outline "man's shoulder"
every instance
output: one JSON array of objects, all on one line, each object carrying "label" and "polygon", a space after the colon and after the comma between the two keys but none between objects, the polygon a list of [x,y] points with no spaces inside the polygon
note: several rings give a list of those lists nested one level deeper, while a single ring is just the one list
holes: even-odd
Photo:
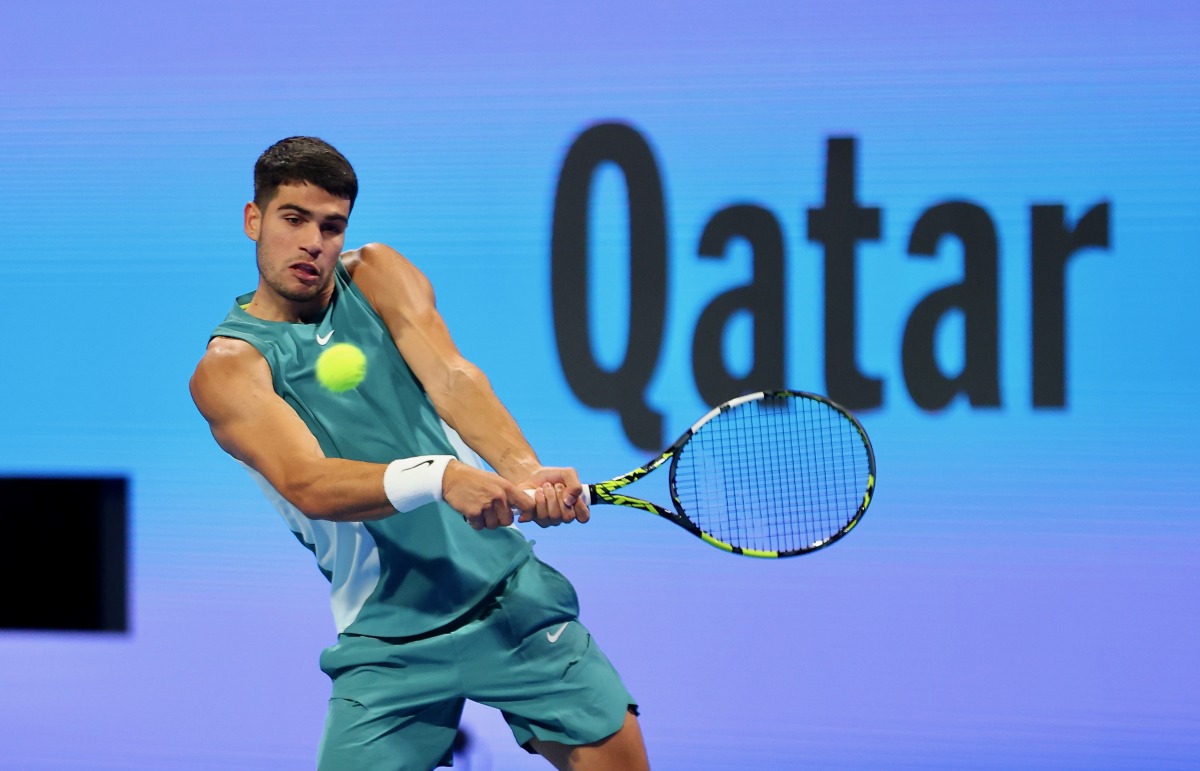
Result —
[{"label": "man's shoulder", "polygon": [[220,335],[215,335],[209,342],[203,358],[211,358],[223,359],[230,358],[234,359],[246,356],[258,355],[257,349],[248,341],[243,338]]},{"label": "man's shoulder", "polygon": [[361,267],[366,266],[373,268],[390,268],[406,266],[411,266],[411,262],[396,249],[384,243],[372,242],[363,245],[355,249],[345,251],[340,256],[343,265],[352,278]]},{"label": "man's shoulder", "polygon": [[216,336],[212,338],[196,366],[190,379],[189,387],[198,403],[206,396],[210,398],[238,393],[238,389],[231,386],[259,380],[265,376],[269,383],[270,378],[269,367],[262,353],[248,341],[236,338]]},{"label": "man's shoulder", "polygon": [[371,243],[343,255],[343,263],[350,272],[350,265],[346,264],[347,254],[354,267],[351,276],[352,283],[371,306],[386,319],[396,318],[395,313],[403,315],[433,306],[432,287],[428,279],[416,265],[395,249],[383,243]]},{"label": "man's shoulder", "polygon": [[229,371],[251,366],[264,361],[262,354],[251,342],[240,338],[221,336],[214,336],[209,342],[196,367],[197,374],[207,371]]}]

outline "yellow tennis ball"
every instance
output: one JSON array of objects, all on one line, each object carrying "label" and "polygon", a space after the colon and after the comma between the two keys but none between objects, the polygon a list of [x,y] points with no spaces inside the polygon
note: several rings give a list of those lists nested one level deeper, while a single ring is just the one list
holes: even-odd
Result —
[{"label": "yellow tennis ball", "polygon": [[338,343],[329,347],[318,357],[315,367],[316,376],[319,383],[330,391],[341,393],[357,387],[365,377],[367,362],[366,356],[361,349],[351,343]]}]

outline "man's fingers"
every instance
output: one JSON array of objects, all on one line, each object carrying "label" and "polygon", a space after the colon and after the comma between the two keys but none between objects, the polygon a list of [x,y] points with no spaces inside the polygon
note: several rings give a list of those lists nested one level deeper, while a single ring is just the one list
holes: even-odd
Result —
[{"label": "man's fingers", "polygon": [[572,505],[567,505],[567,487],[560,483],[555,485],[554,490],[554,514],[561,523],[570,523],[576,520],[576,514]]},{"label": "man's fingers", "polygon": [[518,508],[510,506],[506,493],[506,497],[496,497],[482,505],[477,514],[465,518],[471,526],[477,530],[487,529],[491,530],[511,525],[516,515],[521,512]]},{"label": "man's fingers", "polygon": [[542,528],[573,522],[587,522],[590,517],[589,507],[581,495],[569,493],[570,487],[562,482],[554,483],[547,482],[538,487],[523,490],[530,503],[528,507],[521,501],[514,500],[515,496],[509,499],[509,513],[519,522],[535,522]]}]

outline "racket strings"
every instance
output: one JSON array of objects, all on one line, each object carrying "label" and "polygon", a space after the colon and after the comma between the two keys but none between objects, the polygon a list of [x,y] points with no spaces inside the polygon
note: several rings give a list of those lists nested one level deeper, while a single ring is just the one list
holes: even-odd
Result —
[{"label": "racket strings", "polygon": [[871,473],[870,453],[855,424],[837,409],[821,401],[808,398],[769,397],[740,404],[719,413],[698,428],[682,450],[675,468],[673,491],[681,509],[703,531],[728,544],[745,549],[778,552],[802,551],[817,547],[845,530],[857,518]]}]

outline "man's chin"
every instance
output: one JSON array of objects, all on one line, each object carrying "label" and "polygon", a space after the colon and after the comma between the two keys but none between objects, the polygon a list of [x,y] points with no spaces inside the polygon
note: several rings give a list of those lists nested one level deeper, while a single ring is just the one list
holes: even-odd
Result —
[{"label": "man's chin", "polygon": [[321,296],[321,289],[318,287],[306,287],[300,290],[290,289],[278,293],[284,298],[290,302],[299,303],[306,303],[311,302],[317,299]]},{"label": "man's chin", "polygon": [[269,287],[280,297],[287,301],[295,303],[308,303],[320,298],[325,287],[321,285],[299,285],[293,282],[268,282]]}]

